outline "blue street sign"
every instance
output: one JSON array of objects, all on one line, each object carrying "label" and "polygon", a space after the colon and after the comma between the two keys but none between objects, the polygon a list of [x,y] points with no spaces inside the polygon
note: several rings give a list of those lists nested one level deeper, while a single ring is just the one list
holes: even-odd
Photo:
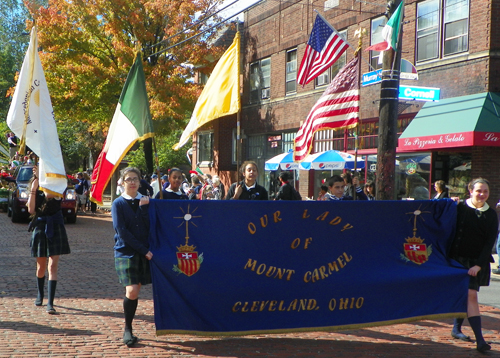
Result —
[{"label": "blue street sign", "polygon": [[372,85],[381,82],[381,76],[382,68],[378,70],[369,72],[362,75],[361,85],[364,86]]}]

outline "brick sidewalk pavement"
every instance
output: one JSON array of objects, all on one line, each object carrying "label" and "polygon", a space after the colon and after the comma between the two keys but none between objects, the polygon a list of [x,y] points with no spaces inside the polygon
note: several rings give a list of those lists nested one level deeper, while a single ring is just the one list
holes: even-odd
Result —
[{"label": "brick sidewalk pavement", "polygon": [[[59,314],[52,316],[47,314],[44,307],[35,307],[33,303],[36,295],[35,270],[35,260],[29,256],[29,236],[26,224],[12,224],[6,214],[0,212],[0,338],[0,357],[192,357],[384,357],[476,357],[482,355],[475,350],[473,344],[455,340],[450,337],[451,320],[435,321],[422,321],[404,324],[331,333],[319,332],[228,338],[207,338],[187,336],[155,336],[151,285],[143,288],[134,325],[134,332],[140,339],[139,343],[131,350],[121,343],[123,324],[122,301],[124,290],[117,281],[113,260],[113,232],[110,215],[80,216],[75,224],[66,226],[70,240],[72,254],[61,258],[55,306]],[[492,344],[493,350],[484,356],[500,358],[500,309],[482,306],[483,330],[486,340]],[[472,335],[470,328],[465,326],[465,334]]]}]

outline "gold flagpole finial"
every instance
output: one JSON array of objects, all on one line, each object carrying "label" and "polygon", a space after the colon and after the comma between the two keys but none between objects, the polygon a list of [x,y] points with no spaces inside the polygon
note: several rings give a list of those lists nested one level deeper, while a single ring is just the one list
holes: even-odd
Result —
[{"label": "gold flagpole finial", "polygon": [[357,29],[354,34],[355,37],[358,37],[358,46],[356,50],[355,51],[355,56],[361,50],[362,46],[362,38],[367,34],[367,30],[364,28],[361,27]]}]

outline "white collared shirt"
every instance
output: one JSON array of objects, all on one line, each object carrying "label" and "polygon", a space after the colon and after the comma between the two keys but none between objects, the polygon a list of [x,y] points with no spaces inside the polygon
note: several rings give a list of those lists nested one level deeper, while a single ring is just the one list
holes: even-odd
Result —
[{"label": "white collared shirt", "polygon": [[137,192],[137,194],[135,198],[133,198],[124,192],[124,193],[121,194],[121,198],[122,197],[127,200],[138,199],[139,199],[144,196],[141,193]]}]

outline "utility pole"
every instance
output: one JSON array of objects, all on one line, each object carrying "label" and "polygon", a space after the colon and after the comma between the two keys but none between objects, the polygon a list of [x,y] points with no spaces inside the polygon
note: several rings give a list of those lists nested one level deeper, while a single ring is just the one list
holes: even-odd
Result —
[{"label": "utility pole", "polygon": [[[396,158],[397,136],[398,103],[400,75],[402,31],[400,26],[399,37],[396,50],[391,48],[385,51],[383,55],[381,90],[379,113],[379,123],[378,146],[376,188],[376,200],[392,200],[396,199],[395,186],[395,166]],[[387,17],[390,18],[402,0],[389,0],[387,7]]]}]

